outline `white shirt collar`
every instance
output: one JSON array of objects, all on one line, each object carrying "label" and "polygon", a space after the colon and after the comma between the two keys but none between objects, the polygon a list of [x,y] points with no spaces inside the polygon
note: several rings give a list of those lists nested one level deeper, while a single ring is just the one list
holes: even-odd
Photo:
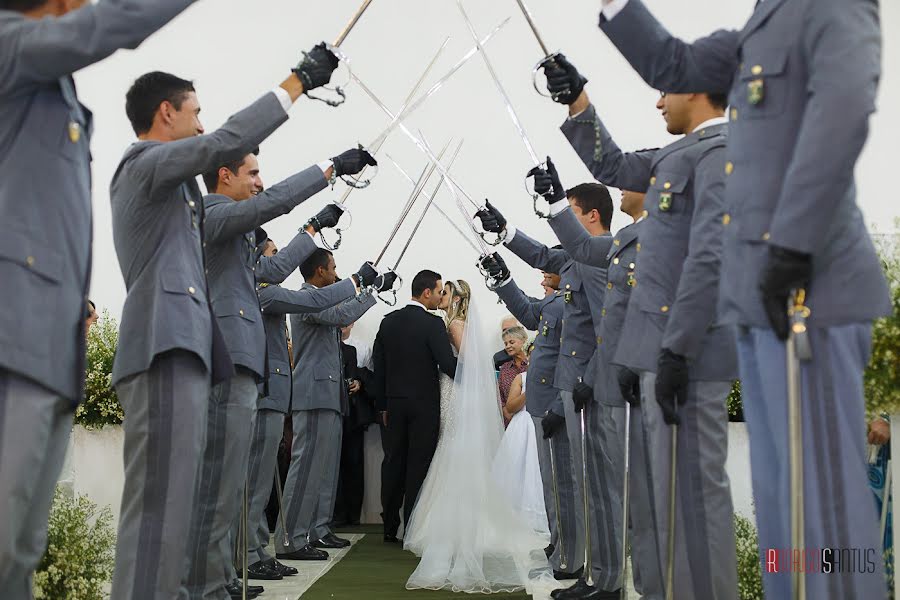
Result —
[{"label": "white shirt collar", "polygon": [[727,119],[723,116],[721,117],[716,117],[708,120],[702,123],[695,128],[692,133],[705,128],[719,125],[727,123]]},{"label": "white shirt collar", "polygon": [[427,311],[428,310],[424,305],[419,302],[415,300],[412,299],[407,302],[406,306],[416,306],[422,308],[422,309]]}]

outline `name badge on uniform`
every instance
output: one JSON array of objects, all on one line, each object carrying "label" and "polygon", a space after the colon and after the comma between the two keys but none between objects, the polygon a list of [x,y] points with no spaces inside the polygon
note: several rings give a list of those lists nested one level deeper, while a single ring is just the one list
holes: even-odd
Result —
[{"label": "name badge on uniform", "polygon": [[658,207],[661,212],[666,212],[670,210],[672,205],[672,194],[669,192],[665,192],[660,194]]},{"label": "name badge on uniform", "polygon": [[548,335],[549,331],[549,327],[546,325],[544,325],[542,329],[542,335],[546,337]]},{"label": "name badge on uniform", "polygon": [[76,143],[80,140],[81,136],[81,127],[79,123],[75,121],[71,121],[68,125],[68,132],[69,138],[72,143]]},{"label": "name badge on uniform", "polygon": [[750,105],[759,105],[764,99],[764,80],[761,78],[748,82],[747,87],[747,98]]},{"label": "name badge on uniform", "polygon": [[568,304],[572,301],[572,293],[571,291],[567,291],[564,295],[564,302]]}]

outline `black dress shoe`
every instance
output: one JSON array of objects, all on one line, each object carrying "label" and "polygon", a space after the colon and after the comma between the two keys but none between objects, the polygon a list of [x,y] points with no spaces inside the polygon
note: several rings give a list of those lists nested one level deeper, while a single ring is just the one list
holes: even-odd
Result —
[{"label": "black dress shoe", "polygon": [[[258,595],[263,593],[266,589],[262,586],[254,585],[248,585],[248,593],[254,593]],[[239,578],[237,578],[232,581],[232,585],[239,586],[237,587],[242,588],[242,580]]]},{"label": "black dress shoe", "polygon": [[555,600],[572,600],[576,598],[580,598],[582,595],[594,590],[594,586],[589,586],[584,578],[582,576],[573,586],[551,591],[551,597]]},{"label": "black dress shoe", "polygon": [[564,571],[560,571],[554,570],[554,578],[557,580],[570,580],[579,579],[583,574],[583,567],[580,567],[577,571],[570,573]]},{"label": "black dress shoe", "polygon": [[248,566],[248,578],[256,580],[280,580],[284,577],[278,572],[274,568],[270,563],[264,562],[258,562]]},{"label": "black dress shoe", "polygon": [[593,588],[592,590],[582,595],[576,596],[577,600],[619,600],[621,596],[621,588],[613,591],[607,591],[597,588]]},{"label": "black dress shoe", "polygon": [[314,560],[328,560],[329,556],[327,552],[316,548],[309,544],[308,544],[303,547],[292,552],[286,553],[277,553],[276,556],[278,559],[289,560],[301,560],[305,561]]},{"label": "black dress shoe", "polygon": [[284,577],[292,576],[298,574],[298,570],[295,568],[281,563],[273,558],[268,564],[277,572]]},{"label": "black dress shoe", "polygon": [[330,543],[339,544],[343,547],[349,547],[353,544],[349,540],[337,536],[333,533],[329,533],[324,539]]},{"label": "black dress shoe", "polygon": [[550,556],[554,553],[555,547],[553,544],[549,544],[544,550],[546,556],[549,560]]},{"label": "black dress shoe", "polygon": [[[226,590],[230,597],[239,600],[243,598],[243,593],[242,584],[238,582],[233,582],[225,587]],[[250,591],[249,586],[248,588],[247,598],[252,600],[259,596],[259,592],[254,593]]]},{"label": "black dress shoe", "polygon": [[329,534],[322,538],[311,542],[311,545],[316,548],[335,549],[340,549],[348,547],[352,544],[349,541],[338,537],[333,534]]},{"label": "black dress shoe", "polygon": [[384,535],[383,539],[385,543],[400,544],[401,540],[395,535],[389,534],[384,534]]}]

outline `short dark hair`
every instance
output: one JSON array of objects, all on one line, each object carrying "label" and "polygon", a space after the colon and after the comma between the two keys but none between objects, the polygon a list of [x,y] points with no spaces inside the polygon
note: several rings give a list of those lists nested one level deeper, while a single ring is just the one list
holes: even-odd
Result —
[{"label": "short dark hair", "polygon": [[581,209],[582,213],[588,213],[593,210],[597,210],[600,216],[601,223],[606,230],[610,229],[613,211],[613,206],[610,194],[605,185],[598,183],[582,183],[566,191],[567,197],[573,199],[574,203]]},{"label": "short dark hair", "polygon": [[322,248],[316,248],[310,256],[300,265],[299,269],[306,282],[314,277],[319,267],[327,269],[332,252]]},{"label": "short dark hair", "polygon": [[126,94],[126,112],[136,136],[143,134],[151,129],[154,117],[161,103],[168,100],[179,111],[183,102],[188,93],[196,91],[192,82],[164,72],[155,71],[143,75],[136,80]]},{"label": "short dark hair", "polygon": [[48,0],[0,0],[0,10],[7,10],[21,12],[32,10],[40,7],[45,4]]},{"label": "short dark hair", "polygon": [[[211,194],[216,192],[219,177],[218,173],[221,168],[226,168],[232,173],[236,175],[241,166],[246,162],[246,155],[239,159],[222,165],[208,172],[203,174],[203,180],[209,194]],[[257,147],[248,154],[259,155],[259,148]]]},{"label": "short dark hair", "polygon": [[722,110],[726,109],[728,105],[728,98],[726,93],[709,93],[707,95],[709,102],[714,108]]},{"label": "short dark hair", "polygon": [[412,281],[411,289],[413,298],[421,297],[425,290],[433,290],[442,278],[440,274],[434,271],[425,269],[416,274]]}]

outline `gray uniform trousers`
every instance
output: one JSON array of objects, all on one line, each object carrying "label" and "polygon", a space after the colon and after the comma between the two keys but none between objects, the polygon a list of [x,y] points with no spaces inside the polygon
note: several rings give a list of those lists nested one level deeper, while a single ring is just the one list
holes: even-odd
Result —
[{"label": "gray uniform trousers", "polygon": [[284,545],[284,531],[280,522],[276,526],[275,545],[277,553],[288,553],[300,549],[309,542],[328,534],[328,532],[315,531],[323,487],[331,485],[331,477],[337,475],[342,437],[342,418],[339,412],[328,409],[293,411],[293,429],[294,435],[291,462],[284,490],[285,523],[288,533],[289,546]]},{"label": "gray uniform trousers", "polygon": [[45,550],[47,536],[47,520],[56,484],[62,468],[72,424],[72,401],[14,373],[0,369],[0,516],[0,587],[3,591],[3,597],[12,600],[31,599],[31,576]]},{"label": "gray uniform trousers", "polygon": [[283,435],[285,414],[274,410],[258,409],[251,444],[249,464],[249,503],[248,521],[249,537],[249,565],[273,558],[264,550],[269,543],[270,533],[265,509],[271,494],[274,478],[276,474],[278,447]]},{"label": "gray uniform trousers", "polygon": [[[544,497],[551,535],[551,543],[554,548],[549,560],[554,570],[562,570],[561,551],[565,549],[566,565],[566,572],[574,572],[583,561],[583,531],[578,530],[576,506],[579,502],[583,503],[583,498],[576,496],[575,482],[567,465],[573,462],[571,449],[568,435],[558,431],[552,438],[560,506],[562,531],[557,526],[556,505],[553,490],[553,472],[551,464],[550,441],[543,438],[542,417],[532,416],[536,431],[539,464],[542,478]],[[577,543],[582,538],[581,546]],[[564,542],[560,544],[560,536]]]},{"label": "gray uniform trousers", "polygon": [[[687,402],[679,408],[678,452],[676,501],[674,599],[737,600],[737,577],[732,503],[729,480],[725,468],[727,453],[727,410],[725,402],[733,382],[689,381]],[[668,561],[668,526],[671,458],[671,427],[664,422],[655,395],[656,373],[642,371],[640,385],[646,459],[657,537],[657,551],[663,575]],[[642,581],[649,583],[647,574],[642,570]]]},{"label": "gray uniform trousers", "polygon": [[112,598],[166,600],[188,598],[188,593],[182,584],[187,568],[188,532],[197,491],[198,478],[207,426],[206,413],[210,388],[210,376],[201,359],[190,351],[178,350],[157,356],[148,370],[125,379],[115,387],[125,414],[124,425],[125,440],[124,453],[125,478],[116,548],[116,566],[111,593]]},{"label": "gray uniform trousers", "polygon": [[569,450],[569,460],[565,462],[557,458],[557,469],[569,469],[574,487],[573,493],[575,501],[574,508],[574,516],[576,525],[573,549],[568,547],[566,551],[577,550],[575,554],[569,553],[569,563],[566,572],[573,572],[583,565],[584,560],[585,530],[583,464],[582,439],[580,414],[576,412],[574,406],[573,395],[571,391],[560,391],[562,401],[564,409]]},{"label": "gray uniform trousers", "polygon": [[213,387],[209,397],[207,416],[207,437],[203,455],[197,501],[194,505],[190,533],[189,552],[190,568],[186,581],[191,598],[202,599],[213,598],[225,600],[229,597],[225,587],[230,581],[233,559],[231,531],[235,515],[241,510],[242,493],[246,478],[250,440],[258,390],[255,375],[239,366],[237,372],[232,378]]},{"label": "gray uniform trousers", "polygon": [[[886,597],[881,546],[876,513],[867,479],[864,408],[862,375],[870,356],[871,329],[869,324],[857,323],[809,330],[814,360],[802,364],[802,407],[804,463],[805,548],[845,548],[861,553],[859,569],[853,572],[836,569],[830,574],[808,574],[806,578],[807,597],[819,600],[877,600]],[[761,551],[791,548],[789,460],[785,361],[785,346],[769,329],[750,328],[742,330],[738,345],[745,416],[749,432],[753,488]],[[779,573],[763,572],[765,598],[786,599],[791,597],[791,576],[788,565],[782,562]]]},{"label": "gray uniform trousers", "polygon": [[657,550],[658,545],[653,512],[651,489],[646,454],[643,419],[640,407],[631,407],[630,424],[629,501],[630,541],[634,587],[643,600],[664,600],[663,570]]}]

